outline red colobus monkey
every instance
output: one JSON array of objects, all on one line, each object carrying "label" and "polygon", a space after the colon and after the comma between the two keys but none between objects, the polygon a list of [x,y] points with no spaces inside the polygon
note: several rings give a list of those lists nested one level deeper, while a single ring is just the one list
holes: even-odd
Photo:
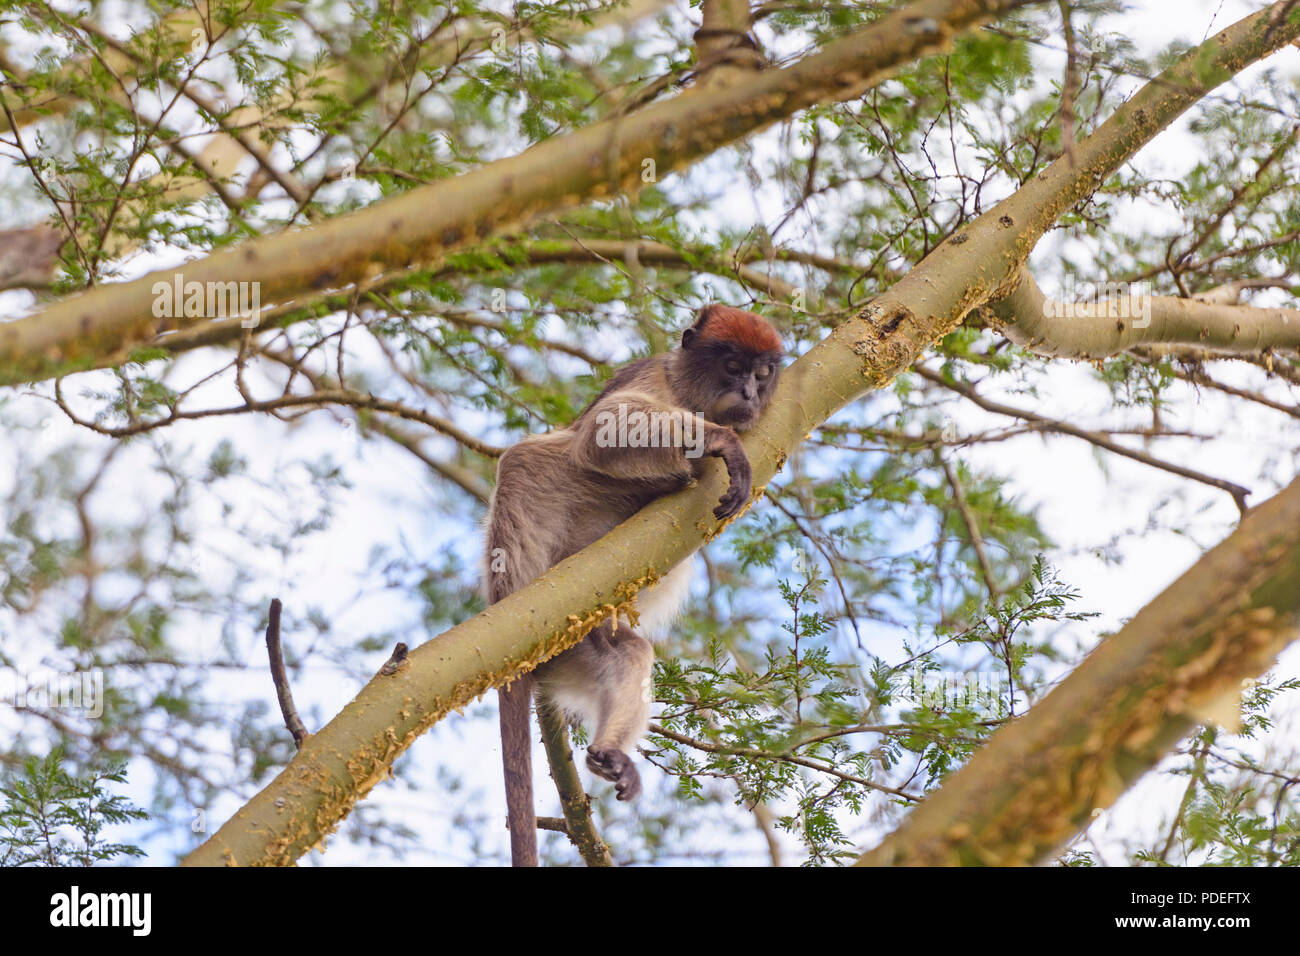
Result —
[{"label": "red colobus monkey", "polygon": [[[489,604],[526,585],[554,565],[593,542],[655,499],[688,485],[701,475],[705,458],[721,458],[730,482],[713,513],[721,520],[735,515],[751,496],[751,467],[736,433],[751,427],[769,403],[779,375],[782,346],[774,327],[753,313],[720,304],[703,308],[672,352],[635,361],[618,370],[596,399],[568,427],[519,441],[501,456],[487,520],[485,588]],[[623,623],[604,622],[577,645],[534,669],[539,707],[553,707],[582,720],[592,731],[586,762],[593,773],[614,783],[618,800],[635,799],[642,786],[630,753],[648,725],[653,651],[649,642]],[[536,865],[536,834],[532,792],[529,711],[531,681],[523,679],[500,691],[500,717],[513,864]],[[651,628],[672,618],[687,594],[691,564],[685,561],[637,600],[643,627]]]}]

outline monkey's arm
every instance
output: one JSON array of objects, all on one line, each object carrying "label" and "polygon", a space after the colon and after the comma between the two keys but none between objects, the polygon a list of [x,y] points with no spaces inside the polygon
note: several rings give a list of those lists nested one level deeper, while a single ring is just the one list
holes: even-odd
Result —
[{"label": "monkey's arm", "polygon": [[736,514],[749,496],[753,479],[750,464],[734,430],[708,421],[702,415],[665,402],[648,392],[620,390],[603,397],[575,424],[574,461],[579,466],[614,478],[675,482],[684,487],[699,474],[699,467],[705,457],[721,457],[731,480],[713,513],[721,520]]}]

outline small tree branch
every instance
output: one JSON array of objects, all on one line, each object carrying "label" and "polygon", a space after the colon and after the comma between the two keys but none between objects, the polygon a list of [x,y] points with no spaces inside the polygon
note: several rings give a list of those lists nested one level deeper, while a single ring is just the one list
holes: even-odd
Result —
[{"label": "small tree branch", "polygon": [[[1249,353],[1271,348],[1300,348],[1300,310],[1258,308],[1229,304],[1210,303],[1177,297],[1124,294],[1122,288],[1094,303],[1060,303],[1048,299],[1028,272],[1021,270],[1016,286],[1000,299],[990,302],[988,309],[1002,324],[1002,330],[1012,342],[1037,354],[1076,359],[1096,359],[1117,355],[1134,346],[1189,345]],[[1149,315],[1141,314],[1149,306]]]},{"label": "small tree branch", "polygon": [[537,715],[552,777],[560,797],[566,834],[588,866],[608,867],[614,865],[608,849],[595,827],[589,799],[585,793],[572,755],[567,728],[561,714],[549,707],[538,706]]},{"label": "small tree branch", "polygon": [[466,432],[447,419],[406,405],[401,402],[341,388],[326,389],[305,394],[291,394],[263,400],[252,400],[240,405],[182,411],[174,408],[161,418],[135,422],[121,427],[105,426],[91,420],[77,417],[63,399],[61,391],[61,380],[56,380],[56,402],[73,423],[108,437],[123,438],[169,426],[179,421],[257,412],[272,412],[284,409],[338,405],[380,412],[425,425],[437,432],[453,439],[468,449],[489,458],[498,457],[504,449],[482,441]]},{"label": "small tree branch", "polygon": [[943,455],[935,452],[953,494],[953,499],[965,524],[991,599],[995,598],[1001,593],[985,548],[984,542],[975,516],[967,502],[964,490],[955,471]]},{"label": "small tree branch", "polygon": [[1253,402],[1295,418],[1300,418],[1300,407],[1275,401],[1259,393],[1220,382],[1210,377],[1204,370],[1193,367],[1192,369],[1178,368],[1173,369],[1174,376],[1195,386],[1202,386]]},{"label": "small tree branch", "polygon": [[1278,355],[1271,351],[1244,354],[1223,350],[1202,349],[1189,346],[1155,346],[1130,349],[1129,353],[1145,361],[1158,361],[1164,358],[1170,358],[1179,363],[1196,365],[1209,362],[1232,361],[1245,361],[1262,369],[1270,376],[1275,376],[1293,385],[1300,385],[1300,362],[1285,355]]},{"label": "small tree branch", "polygon": [[271,673],[284,722],[294,739],[296,747],[300,749],[309,735],[296,710],[283,659],[281,645],[281,619],[282,605],[279,597],[271,600],[266,637]]},{"label": "small tree branch", "polygon": [[1157,458],[1145,452],[1127,447],[1100,433],[1091,431],[1026,410],[1016,408],[982,397],[972,385],[946,379],[940,374],[917,364],[913,370],[927,380],[960,394],[984,410],[1033,422],[1049,423],[1053,431],[1081,438],[1096,446],[1155,468],[1224,490],[1231,495],[1239,510],[1244,514],[1246,509],[1246,498],[1250,493],[1250,488]]},{"label": "small tree branch", "polygon": [[922,799],[919,795],[853,774],[842,771],[835,767],[809,758],[790,753],[775,753],[753,748],[719,744],[676,733],[652,722],[649,729],[654,733],[703,752],[788,763],[829,775],[843,781],[854,783],[869,789],[888,794],[914,803]]},{"label": "small tree branch", "polygon": [[1058,0],[1060,11],[1067,56],[1060,97],[1059,118],[1061,134],[1062,152],[1072,167],[1075,162],[1075,125],[1076,121],[1075,102],[1079,87],[1076,39],[1071,18],[1071,9],[1069,0]]}]

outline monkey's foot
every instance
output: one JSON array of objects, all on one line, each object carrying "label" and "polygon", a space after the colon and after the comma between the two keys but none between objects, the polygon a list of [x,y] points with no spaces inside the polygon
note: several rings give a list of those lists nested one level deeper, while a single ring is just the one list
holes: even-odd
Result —
[{"label": "monkey's foot", "polygon": [[586,761],[588,768],[598,776],[615,783],[617,799],[622,801],[635,799],[641,793],[641,784],[639,773],[629,756],[621,751],[613,749],[601,750],[589,748]]}]

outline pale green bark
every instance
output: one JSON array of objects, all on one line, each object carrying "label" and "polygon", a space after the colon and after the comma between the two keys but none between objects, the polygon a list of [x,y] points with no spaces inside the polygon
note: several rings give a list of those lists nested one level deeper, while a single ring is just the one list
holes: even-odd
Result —
[{"label": "pale green bark", "polygon": [[[793,300],[796,288],[778,278],[768,275],[748,264],[764,259],[762,252],[750,249],[734,258],[700,248],[677,249],[659,242],[584,239],[580,242],[553,240],[531,240],[501,244],[491,247],[509,265],[533,266],[554,263],[577,263],[634,261],[643,267],[662,267],[711,273],[740,281],[755,291],[787,303]],[[170,356],[199,348],[241,341],[244,330],[238,317],[201,322],[153,340],[143,347]],[[354,302],[349,291],[309,297],[309,304],[270,308],[265,311],[261,328],[281,328],[349,308]],[[402,275],[376,287],[372,291],[395,292],[422,281],[467,274],[467,267],[451,266],[410,277]],[[130,359],[132,349],[101,354],[90,361],[89,368],[117,367]],[[820,268],[840,271],[853,268],[848,264],[811,256],[798,258]],[[0,288],[4,287],[3,234],[0,234]],[[777,258],[793,259],[795,254],[779,252]]]},{"label": "pale green bark", "polygon": [[990,310],[1001,322],[1000,329],[1016,344],[1040,354],[1069,358],[1090,359],[1109,357],[1138,346],[1192,345],[1241,353],[1300,348],[1300,310],[1276,308],[1270,309],[1165,296],[1150,296],[1126,289],[1107,289],[1105,282],[1097,301],[1059,302],[1047,299],[1029,272],[1022,272],[1015,290],[1001,300],[990,303]]},{"label": "pale green bark", "polygon": [[537,710],[537,717],[548,759],[551,775],[559,794],[568,837],[588,866],[608,867],[613,865],[609,850],[594,825],[590,803],[573,760],[568,729],[563,717],[555,711],[542,707]]}]

